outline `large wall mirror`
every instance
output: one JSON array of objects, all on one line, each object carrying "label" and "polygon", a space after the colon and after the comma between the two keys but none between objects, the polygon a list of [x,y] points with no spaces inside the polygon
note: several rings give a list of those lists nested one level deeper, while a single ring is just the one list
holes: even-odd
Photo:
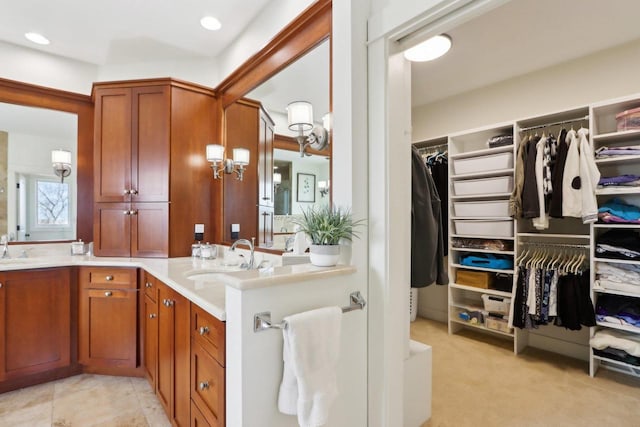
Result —
[{"label": "large wall mirror", "polygon": [[[77,188],[77,115],[72,113],[5,103],[0,103],[0,235],[8,235],[10,241],[31,241],[74,240],[76,236]],[[54,173],[52,165],[52,154],[53,150],[64,150],[71,153],[71,174],[63,180]]]},{"label": "large wall mirror", "polygon": [[[0,78],[0,235],[8,235],[11,242],[45,242],[81,239],[92,241],[93,191],[93,109],[91,97],[83,95],[7,80]],[[65,150],[71,153],[71,173],[63,180],[53,172],[52,150]]]}]

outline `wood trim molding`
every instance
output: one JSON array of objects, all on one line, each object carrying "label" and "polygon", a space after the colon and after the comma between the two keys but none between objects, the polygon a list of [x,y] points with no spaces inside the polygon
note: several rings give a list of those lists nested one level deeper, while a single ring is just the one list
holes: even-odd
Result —
[{"label": "wood trim molding", "polygon": [[[295,138],[279,134],[274,134],[274,143],[273,148],[291,151],[299,152],[299,145]],[[320,151],[312,149],[308,147],[304,152],[314,155],[325,156],[327,157],[331,155],[329,151]]]},{"label": "wood trim molding", "polygon": [[93,102],[90,96],[0,78],[0,102],[62,111],[77,114],[78,118],[77,145],[77,164],[74,168],[77,175],[77,238],[88,242],[93,241]]},{"label": "wood trim molding", "polygon": [[216,93],[221,95],[223,108],[231,104],[268,79],[325,40],[331,36],[331,26],[332,0],[318,0],[309,7],[270,41],[263,49],[250,58],[215,88]]},{"label": "wood trim molding", "polygon": [[117,81],[94,82],[92,90],[92,98],[96,88],[106,88],[113,87],[117,88],[130,87],[141,87],[150,86],[167,85],[215,97],[215,92],[213,88],[197,84],[174,78],[166,77],[162,78],[157,78],[141,79]]}]

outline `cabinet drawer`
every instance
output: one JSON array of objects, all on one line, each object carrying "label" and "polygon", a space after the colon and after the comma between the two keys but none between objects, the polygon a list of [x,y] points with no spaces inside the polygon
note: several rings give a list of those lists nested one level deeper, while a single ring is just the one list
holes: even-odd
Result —
[{"label": "cabinet drawer", "polygon": [[85,288],[98,288],[121,289],[126,289],[137,288],[136,275],[136,269],[132,268],[93,267],[83,267],[81,270],[81,285]]},{"label": "cabinet drawer", "polygon": [[193,400],[191,402],[191,420],[190,427],[211,427],[204,415],[199,409]]},{"label": "cabinet drawer", "polygon": [[191,305],[191,329],[193,338],[223,366],[225,366],[225,324],[193,303]]},{"label": "cabinet drawer", "polygon": [[191,344],[191,352],[192,356],[191,365],[191,397],[198,407],[208,424],[212,426],[224,426],[225,396],[225,371],[223,367],[215,361],[207,351],[198,343],[196,339],[192,339]]},{"label": "cabinet drawer", "polygon": [[157,283],[157,279],[153,276],[145,272],[144,277],[144,282],[143,284],[145,295],[149,297],[153,302],[157,302],[157,292],[158,287]]}]

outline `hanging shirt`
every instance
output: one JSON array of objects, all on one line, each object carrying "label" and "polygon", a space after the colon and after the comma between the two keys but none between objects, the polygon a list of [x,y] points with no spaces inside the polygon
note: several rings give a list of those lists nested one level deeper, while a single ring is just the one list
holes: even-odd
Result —
[{"label": "hanging shirt", "polygon": [[537,185],[536,176],[536,158],[537,150],[536,145],[540,138],[539,136],[534,136],[527,144],[525,157],[524,180],[522,194],[522,217],[527,218],[534,218],[539,216],[539,206]]},{"label": "hanging shirt", "polygon": [[580,144],[580,178],[582,185],[581,190],[582,206],[581,210],[583,223],[587,224],[597,221],[598,208],[596,199],[595,190],[600,179],[600,172],[597,167],[592,148],[587,138],[588,130],[582,127],[578,132]]},{"label": "hanging shirt", "polygon": [[544,134],[537,143],[536,146],[535,171],[537,196],[538,200],[538,215],[533,220],[533,225],[536,229],[543,230],[549,228],[549,221],[546,214],[545,201],[545,150],[547,146],[547,138]]},{"label": "hanging shirt", "polygon": [[579,141],[575,132],[572,128],[567,134],[566,141],[569,145],[565,165],[562,184],[562,214],[566,217],[582,217],[582,196],[580,170],[580,162]]},{"label": "hanging shirt", "polygon": [[568,145],[565,141],[567,133],[567,129],[562,129],[557,142],[556,158],[552,170],[552,179],[553,191],[549,208],[549,216],[556,218],[562,218],[563,188],[563,178],[568,149]]}]

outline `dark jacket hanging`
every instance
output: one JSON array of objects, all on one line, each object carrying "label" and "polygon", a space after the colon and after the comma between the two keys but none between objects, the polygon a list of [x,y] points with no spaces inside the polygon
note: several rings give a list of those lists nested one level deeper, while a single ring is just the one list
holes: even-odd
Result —
[{"label": "dark jacket hanging", "polygon": [[431,176],[421,156],[416,148],[412,146],[412,229],[411,252],[411,287],[425,287],[435,282],[439,284],[448,284],[448,277],[444,267],[443,252],[444,245],[442,231],[440,224],[441,216],[441,202]]}]

